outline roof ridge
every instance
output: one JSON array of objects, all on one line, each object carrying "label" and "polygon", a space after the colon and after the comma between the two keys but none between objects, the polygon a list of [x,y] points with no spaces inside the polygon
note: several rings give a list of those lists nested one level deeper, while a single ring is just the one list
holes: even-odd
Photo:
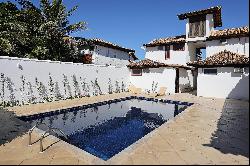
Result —
[{"label": "roof ridge", "polygon": [[135,50],[133,49],[127,48],[117,44],[110,42],[100,38],[88,38],[76,37],[79,39],[76,41],[83,40],[89,42],[98,43],[103,45],[108,46],[112,48],[116,48],[127,52],[135,52]]},{"label": "roof ridge", "polygon": [[167,39],[173,38],[177,38],[186,37],[185,33],[184,35],[182,35],[170,36],[159,38],[152,39],[154,40]]},{"label": "roof ridge", "polygon": [[148,43],[147,44],[143,44],[143,46],[154,46],[167,44],[174,43],[186,42],[186,35],[176,35],[178,36],[174,36],[162,38],[157,38],[152,40]]},{"label": "roof ridge", "polygon": [[220,9],[223,7],[220,5],[216,6],[214,6],[207,8],[205,8],[201,9],[188,12],[187,12],[180,14],[176,15],[178,16],[191,13],[204,11],[207,10],[216,9]]},{"label": "roof ridge", "polygon": [[244,28],[249,28],[249,26],[247,25],[244,26],[236,27],[221,29],[215,30],[212,31],[217,31],[230,30]]}]

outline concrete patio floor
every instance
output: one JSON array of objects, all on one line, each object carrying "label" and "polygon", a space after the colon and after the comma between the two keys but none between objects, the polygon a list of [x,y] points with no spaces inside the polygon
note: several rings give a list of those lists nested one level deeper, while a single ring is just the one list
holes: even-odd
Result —
[{"label": "concrete patio floor", "polygon": [[[122,93],[120,94],[106,95],[63,101],[10,108],[7,110],[0,110],[0,164],[13,164],[17,165],[21,164],[70,164],[74,165],[93,164],[170,164],[228,164],[234,165],[243,164],[249,164],[249,102],[234,100],[217,99],[198,97],[188,94],[178,94],[160,97],[173,100],[191,102],[195,103],[173,119],[167,122],[124,150],[107,161],[102,160],[53,136],[47,137],[44,141],[45,152],[39,154],[39,142],[34,143],[32,146],[28,146],[28,137],[27,132],[30,127],[15,117],[15,115],[29,115],[38,112],[43,112],[72,106],[126,96],[130,96],[130,93]],[[34,142],[42,133],[37,128],[31,137]]]}]

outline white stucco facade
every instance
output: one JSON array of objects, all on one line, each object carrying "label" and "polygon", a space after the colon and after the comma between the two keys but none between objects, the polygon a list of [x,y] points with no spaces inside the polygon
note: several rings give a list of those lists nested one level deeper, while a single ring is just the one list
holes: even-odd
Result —
[{"label": "white stucco facade", "polygon": [[146,58],[154,61],[161,62],[168,64],[177,64],[186,65],[188,59],[188,51],[187,44],[185,44],[185,50],[183,51],[177,51],[173,50],[173,45],[170,45],[170,58],[168,59],[165,58],[165,46],[163,46],[163,50],[159,50],[159,48],[158,46],[150,47],[146,47],[145,59]]},{"label": "white stucco facade", "polygon": [[[207,14],[205,18],[205,33],[204,37],[200,36],[189,37],[190,23],[189,18],[185,18],[186,22],[185,28],[186,36],[185,51],[173,51],[173,45],[170,41],[170,58],[168,59],[165,58],[165,48],[164,43],[160,46],[150,46],[146,47],[146,51],[145,58],[150,59],[154,61],[161,62],[168,64],[178,64],[185,65],[189,62],[193,62],[197,60],[197,51],[202,50],[204,54],[202,58],[207,58],[225,50],[228,51],[249,57],[249,36],[243,37],[236,37],[230,34],[229,33],[229,37],[223,37],[223,40],[217,39],[208,39],[214,29],[214,19],[213,14]],[[207,97],[229,98],[238,99],[249,100],[249,79],[248,68],[244,69],[244,73],[235,73],[233,67],[217,67],[218,73],[217,75],[210,75],[202,73],[202,67],[197,70],[193,71],[193,75],[190,71],[184,69],[180,69],[180,85],[179,83],[181,93],[186,87],[190,86],[197,90],[197,95]],[[171,69],[162,69],[162,74],[155,72],[151,72],[151,68],[149,73],[144,73],[140,76],[132,77],[132,83],[135,83],[138,87],[142,87],[145,89],[150,87],[151,83],[146,83],[147,81],[152,82],[153,80],[157,80],[163,85],[169,87],[168,92],[173,93],[174,91],[174,84],[175,72],[171,71]],[[170,79],[167,81],[164,79],[166,78]],[[185,77],[181,76],[185,74]]]},{"label": "white stucco facade", "polygon": [[197,37],[199,36],[192,38],[190,38],[189,35],[189,29],[190,31],[189,22],[189,18],[185,19],[187,20],[186,23],[186,40],[187,42],[200,41],[205,41],[207,37],[209,37],[210,34],[212,30],[214,30],[213,14],[208,14],[206,15],[205,26],[205,36],[203,37]]},{"label": "white stucco facade", "polygon": [[158,91],[160,87],[166,87],[167,89],[166,91],[169,93],[174,93],[175,91],[175,77],[176,73],[175,69],[171,68],[152,68],[148,69],[144,69],[142,72],[142,76],[134,76],[130,75],[130,83],[135,86],[141,88],[145,92],[149,90],[151,93],[153,84],[157,84],[156,91]]},{"label": "white stucco facade", "polygon": [[[148,91],[152,93],[152,88],[154,89],[156,84],[157,85],[155,91],[156,93],[160,88],[161,87],[165,87],[167,88],[166,93],[170,93],[171,94],[175,93],[175,87],[176,69],[174,68],[170,68],[162,67],[160,68],[155,68],[143,69],[142,71],[142,75],[140,76],[136,76],[130,75],[130,83],[135,86],[141,88],[144,92],[148,92]],[[187,88],[193,87],[193,78],[192,74],[190,70],[183,69],[179,69],[179,86],[180,92],[184,91]]]},{"label": "white stucco facade", "polygon": [[206,56],[208,57],[213,55],[219,52],[226,50],[231,52],[240,54],[241,55],[245,55],[249,57],[249,37],[242,37],[238,38],[232,38],[226,39],[226,43],[224,43],[219,40],[206,41]]},{"label": "white stucco facade", "polygon": [[[129,61],[127,60],[134,60],[131,56],[130,57],[128,52],[127,52],[112,48],[106,47],[99,45],[95,45],[95,47],[93,51],[91,52],[93,61],[92,59],[93,64],[100,65],[107,65],[116,66],[120,67],[125,66],[129,64]],[[85,50],[86,53],[89,53],[88,50]]]},{"label": "white stucco facade", "polygon": [[218,67],[217,70],[217,75],[204,74],[202,68],[198,68],[197,89],[197,95],[200,96],[206,97],[227,98],[246,100],[249,100],[249,68],[244,68],[244,72],[242,73],[235,73],[233,67]]},{"label": "white stucco facade", "polygon": [[[197,89],[197,95],[200,96],[207,97],[228,98],[245,100],[249,100],[249,68],[244,68],[244,73],[235,73],[233,67],[217,67],[218,74],[216,75],[204,74],[202,68],[198,68]],[[219,40],[206,41],[206,56],[209,57],[215,55],[215,54],[225,50],[242,55],[249,57],[249,37],[241,37],[239,38],[232,38],[226,39],[226,42],[222,42]]]}]

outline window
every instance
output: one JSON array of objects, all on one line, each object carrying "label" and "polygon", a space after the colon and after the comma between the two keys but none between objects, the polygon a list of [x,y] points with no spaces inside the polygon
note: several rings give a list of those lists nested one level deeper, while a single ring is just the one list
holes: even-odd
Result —
[{"label": "window", "polygon": [[147,68],[142,70],[144,71],[142,72],[146,73],[150,73],[150,72],[149,68]]},{"label": "window", "polygon": [[170,45],[166,45],[165,48],[165,60],[170,59]]},{"label": "window", "polygon": [[206,19],[205,14],[204,16],[194,17],[189,19],[189,36],[190,38],[199,37],[203,37],[205,36],[206,26]]},{"label": "window", "polygon": [[181,43],[183,44],[174,44],[173,46],[173,50],[176,51],[184,51],[185,49],[185,43]]},{"label": "window", "polygon": [[200,48],[196,48],[196,60],[205,60],[206,58],[206,47],[202,47]]},{"label": "window", "polygon": [[243,73],[244,72],[243,68],[234,68],[234,73]]},{"label": "window", "polygon": [[223,38],[225,39],[220,39],[220,42],[223,44],[227,44],[227,39]]},{"label": "window", "polygon": [[142,69],[132,69],[132,76],[142,76]]},{"label": "window", "polygon": [[158,50],[163,50],[163,46],[158,46]]},{"label": "window", "polygon": [[211,75],[217,75],[217,69],[210,68],[208,69],[203,69],[204,74]]}]

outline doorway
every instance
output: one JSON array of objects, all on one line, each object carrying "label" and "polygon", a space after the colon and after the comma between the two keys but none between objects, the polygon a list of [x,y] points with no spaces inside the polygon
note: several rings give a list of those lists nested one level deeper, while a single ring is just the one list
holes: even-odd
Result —
[{"label": "doorway", "polygon": [[198,47],[200,48],[196,48],[196,59],[199,60],[205,60],[206,58],[206,47]]}]

